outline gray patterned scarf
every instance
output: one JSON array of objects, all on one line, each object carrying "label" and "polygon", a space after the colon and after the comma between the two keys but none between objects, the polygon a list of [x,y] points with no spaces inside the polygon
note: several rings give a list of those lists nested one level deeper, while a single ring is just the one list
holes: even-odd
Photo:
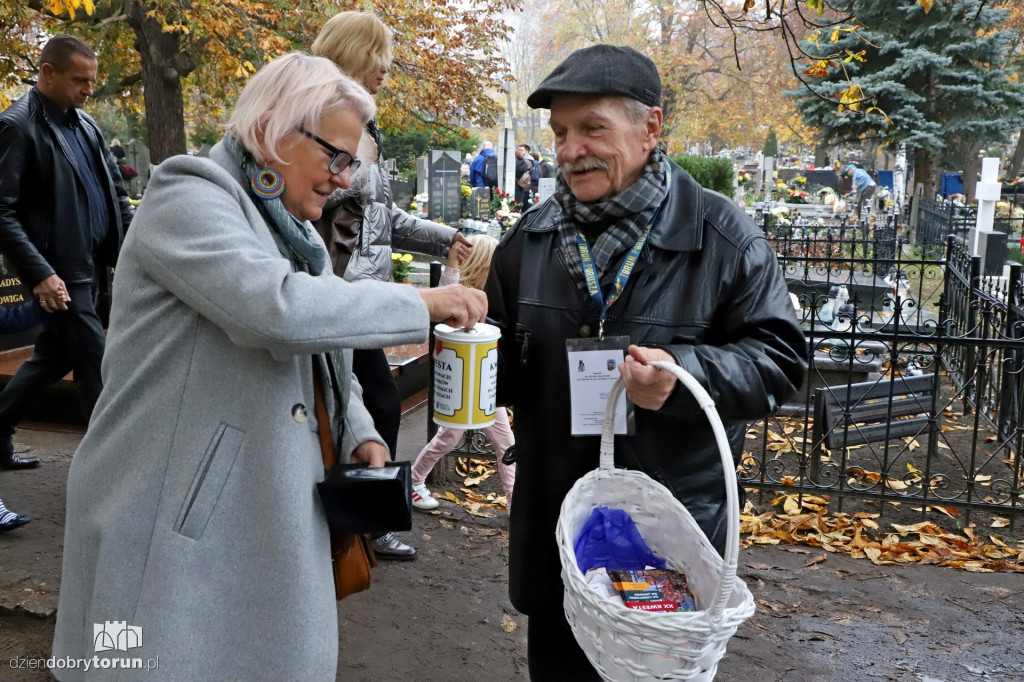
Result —
[{"label": "gray patterned scarf", "polygon": [[639,178],[634,184],[607,201],[585,203],[578,200],[570,191],[561,172],[557,175],[555,198],[563,210],[558,214],[556,227],[561,237],[560,244],[571,272],[581,290],[589,296],[576,239],[576,231],[592,232],[605,228],[591,245],[591,254],[600,276],[619,265],[619,257],[635,245],[667,193],[665,165],[668,161],[660,149],[654,148]]},{"label": "gray patterned scarf", "polygon": [[[319,275],[326,265],[327,253],[314,236],[314,231],[286,210],[280,198],[266,200],[254,194],[247,181],[246,187],[255,204],[268,225],[287,247],[290,260],[300,269],[313,275]],[[223,138],[225,148],[238,163],[246,181],[254,175],[258,169],[251,155],[240,147],[229,134]]]}]

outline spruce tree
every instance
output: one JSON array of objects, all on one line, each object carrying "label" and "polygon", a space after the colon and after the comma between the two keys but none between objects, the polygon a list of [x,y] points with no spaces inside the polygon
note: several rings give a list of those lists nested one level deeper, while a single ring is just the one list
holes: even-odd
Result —
[{"label": "spruce tree", "polygon": [[[1011,34],[998,28],[1008,13],[976,0],[945,0],[933,3],[929,13],[918,3],[887,0],[834,0],[830,3],[840,12],[851,12],[864,27],[860,32],[866,41],[849,32],[842,32],[838,42],[830,43],[830,29],[822,30],[817,43],[805,43],[806,52],[823,56],[838,51],[848,55],[863,52],[863,61],[853,58],[843,64],[851,80],[847,82],[843,69],[833,62],[827,76],[786,94],[798,98],[797,106],[806,124],[820,129],[823,143],[852,143],[868,141],[893,147],[902,142],[915,149],[916,181],[925,184],[925,196],[935,196],[942,155],[956,149],[968,154],[1024,124],[1024,87],[1015,80],[1013,67],[1008,64]],[[861,88],[863,101],[837,115],[836,101],[851,87],[851,81]]]},{"label": "spruce tree", "polygon": [[774,130],[770,129],[765,142],[762,152],[764,157],[778,157],[778,147],[777,136]]}]

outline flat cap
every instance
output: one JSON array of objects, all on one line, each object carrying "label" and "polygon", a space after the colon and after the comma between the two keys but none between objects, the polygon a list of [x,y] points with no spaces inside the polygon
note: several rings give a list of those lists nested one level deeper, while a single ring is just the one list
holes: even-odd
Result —
[{"label": "flat cap", "polygon": [[559,94],[582,95],[622,95],[638,101],[648,106],[660,106],[661,84],[657,68],[650,59],[632,48],[599,44],[575,51],[553,70],[527,99],[528,106],[532,108],[550,108],[552,96]]}]

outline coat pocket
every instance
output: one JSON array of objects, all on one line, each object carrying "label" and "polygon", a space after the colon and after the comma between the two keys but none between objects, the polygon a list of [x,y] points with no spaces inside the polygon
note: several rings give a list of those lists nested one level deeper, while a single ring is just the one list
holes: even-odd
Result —
[{"label": "coat pocket", "polygon": [[174,530],[182,535],[194,539],[200,539],[218,501],[236,457],[241,448],[244,437],[244,432],[221,422],[218,427],[199,465],[174,526]]}]

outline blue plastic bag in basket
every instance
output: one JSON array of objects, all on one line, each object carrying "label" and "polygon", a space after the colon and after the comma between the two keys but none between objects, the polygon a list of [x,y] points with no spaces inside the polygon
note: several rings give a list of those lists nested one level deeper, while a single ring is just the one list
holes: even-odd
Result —
[{"label": "blue plastic bag in basket", "polygon": [[581,529],[574,546],[576,560],[581,571],[585,572],[593,568],[604,567],[609,570],[639,570],[649,566],[659,568],[665,568],[664,560],[654,555],[648,547],[636,527],[631,517],[624,510],[599,507],[594,509]]}]

